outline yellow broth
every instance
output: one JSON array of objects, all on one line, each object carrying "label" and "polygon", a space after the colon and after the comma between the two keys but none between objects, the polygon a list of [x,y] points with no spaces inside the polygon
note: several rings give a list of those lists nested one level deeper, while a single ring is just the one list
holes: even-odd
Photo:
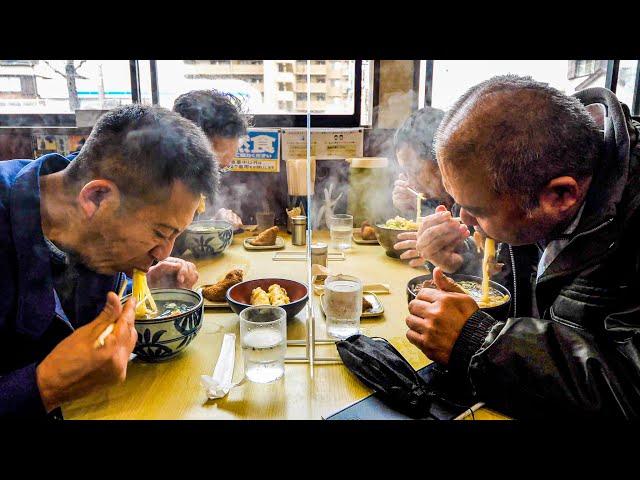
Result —
[{"label": "yellow broth", "polygon": [[[476,281],[465,280],[456,282],[465,292],[474,299],[480,308],[489,308],[498,306],[504,304],[509,300],[509,296],[503,294],[496,289],[490,286],[489,293],[489,301],[485,303],[481,301],[482,295],[482,284]],[[412,290],[415,295],[423,288],[435,288],[430,279],[422,283],[413,286]]]},{"label": "yellow broth", "polygon": [[489,308],[498,306],[504,304],[509,300],[509,296],[503,294],[496,289],[490,286],[489,289],[489,299],[486,303],[481,301],[482,297],[482,286],[480,282],[464,280],[466,281],[455,282],[474,299],[480,308]]}]

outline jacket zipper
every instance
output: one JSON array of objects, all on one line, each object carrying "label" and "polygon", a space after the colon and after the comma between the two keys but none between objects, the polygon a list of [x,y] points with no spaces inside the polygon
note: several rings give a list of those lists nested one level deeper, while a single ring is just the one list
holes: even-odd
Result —
[{"label": "jacket zipper", "polygon": [[513,250],[511,245],[508,245],[511,260],[512,264],[513,289],[513,307],[514,305],[513,313],[513,317],[517,318],[517,281],[515,261]]}]

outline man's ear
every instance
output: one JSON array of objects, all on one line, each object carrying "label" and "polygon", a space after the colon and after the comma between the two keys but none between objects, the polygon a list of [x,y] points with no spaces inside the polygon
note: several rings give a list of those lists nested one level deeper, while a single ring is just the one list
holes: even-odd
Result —
[{"label": "man's ear", "polygon": [[583,185],[574,178],[569,176],[561,176],[553,179],[549,181],[540,194],[539,199],[540,206],[544,213],[552,217],[559,215],[560,216],[576,205],[583,197]]},{"label": "man's ear", "polygon": [[86,184],[81,190],[78,197],[79,203],[81,210],[84,214],[86,219],[91,219],[99,211],[115,211],[119,208],[121,199],[118,187],[112,181],[101,179],[93,180]]}]

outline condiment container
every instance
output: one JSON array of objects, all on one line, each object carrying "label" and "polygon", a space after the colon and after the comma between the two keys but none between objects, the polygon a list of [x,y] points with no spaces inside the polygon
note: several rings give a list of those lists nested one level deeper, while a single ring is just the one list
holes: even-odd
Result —
[{"label": "condiment container", "polygon": [[317,243],[311,245],[310,249],[311,249],[311,265],[317,264],[322,266],[327,267],[328,253],[328,245],[324,243]]},{"label": "condiment container", "polygon": [[292,245],[306,245],[306,235],[307,217],[301,215],[292,217],[292,228],[293,226],[292,235]]}]

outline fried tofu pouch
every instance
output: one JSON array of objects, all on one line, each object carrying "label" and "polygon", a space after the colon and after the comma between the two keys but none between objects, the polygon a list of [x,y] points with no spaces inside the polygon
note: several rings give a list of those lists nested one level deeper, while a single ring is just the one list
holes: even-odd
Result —
[{"label": "fried tofu pouch", "polygon": [[369,311],[373,306],[363,295],[362,300],[362,308],[363,312]]},{"label": "fried tofu pouch", "polygon": [[264,231],[257,236],[254,240],[250,241],[251,244],[255,246],[270,246],[275,245],[277,237],[279,230],[278,226],[274,226]]},{"label": "fried tofu pouch", "polygon": [[215,302],[224,302],[226,299],[226,291],[233,286],[243,281],[243,271],[239,269],[235,269],[228,272],[224,278],[220,281],[203,289],[203,295],[207,300]]},{"label": "fried tofu pouch", "polygon": [[290,303],[290,300],[286,291],[286,290],[277,284],[272,284],[268,289],[268,295],[270,302],[271,306],[279,306],[284,305]]},{"label": "fried tofu pouch", "polygon": [[267,293],[260,287],[256,287],[258,288],[253,289],[251,295],[251,305],[271,305],[269,297]]}]

